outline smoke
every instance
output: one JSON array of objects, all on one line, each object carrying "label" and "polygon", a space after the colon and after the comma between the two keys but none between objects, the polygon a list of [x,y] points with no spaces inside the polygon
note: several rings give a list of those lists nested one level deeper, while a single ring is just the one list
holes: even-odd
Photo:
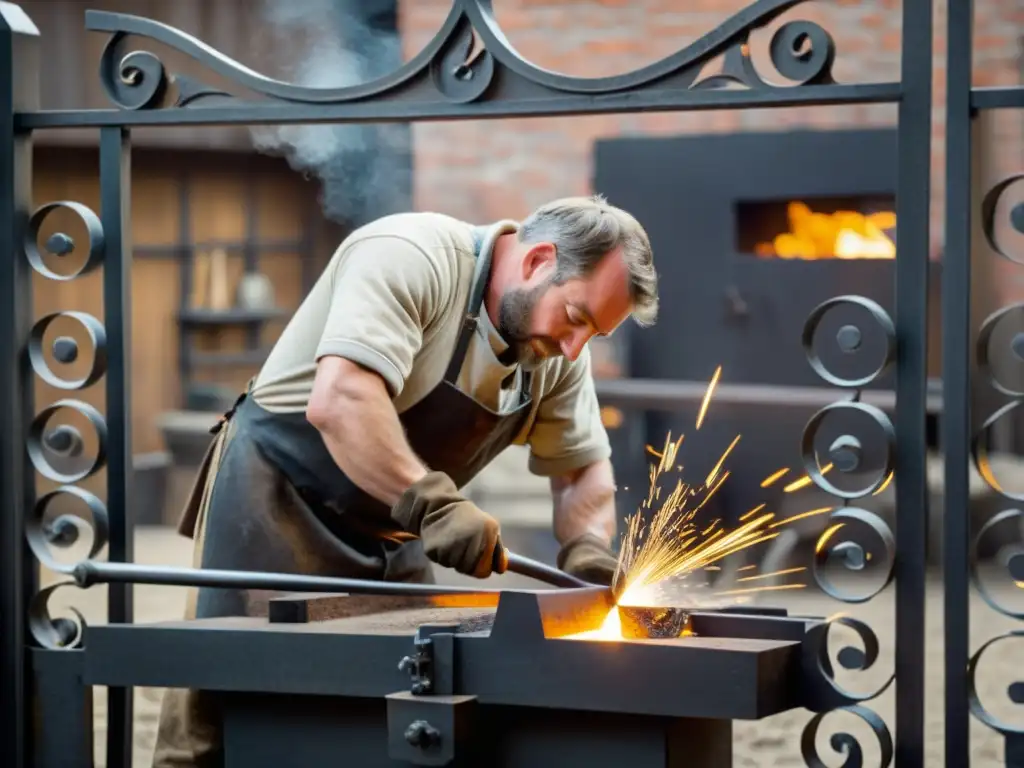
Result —
[{"label": "smoke", "polygon": [[[400,124],[318,124],[312,125],[262,126],[250,129],[254,145],[258,152],[285,157],[292,169],[321,181],[320,203],[326,218],[354,227],[380,216],[409,209],[411,202],[411,146],[409,126]],[[335,88],[363,83],[398,69],[402,63],[400,39],[389,16],[397,4],[391,0],[263,0],[262,18],[271,36],[263,48],[277,58],[282,79],[308,87]]]}]

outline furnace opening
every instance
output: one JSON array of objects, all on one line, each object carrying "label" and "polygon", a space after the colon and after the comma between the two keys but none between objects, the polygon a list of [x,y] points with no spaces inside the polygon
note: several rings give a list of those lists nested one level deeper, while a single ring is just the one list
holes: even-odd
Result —
[{"label": "furnace opening", "polygon": [[896,220],[893,197],[813,198],[767,201],[742,201],[737,203],[737,243],[739,251],[760,258],[776,258],[806,260],[835,259],[893,259],[896,254]]}]

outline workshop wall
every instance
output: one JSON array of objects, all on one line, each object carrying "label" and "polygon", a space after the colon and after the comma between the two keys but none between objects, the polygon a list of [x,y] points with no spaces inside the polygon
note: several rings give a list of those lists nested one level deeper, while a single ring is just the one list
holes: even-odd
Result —
[{"label": "workshop wall", "polygon": [[[896,123],[896,105],[859,105],[855,106],[615,115],[423,124],[415,126],[415,198],[418,209],[440,208],[476,221],[522,216],[542,201],[566,194],[585,194],[591,190],[593,144],[596,139],[627,135],[659,136],[727,132],[891,126]],[[576,76],[607,76],[628,72],[656,61],[694,41],[749,4],[743,0],[497,0],[494,12],[513,47],[538,66]],[[900,76],[901,3],[896,0],[831,0],[802,3],[751,37],[751,54],[760,75],[771,82],[785,82],[772,68],[766,48],[773,32],[786,21],[804,19],[819,23],[832,34],[836,44],[835,78],[842,83],[893,81]],[[975,0],[975,86],[1013,85],[1022,81],[1024,7],[1016,0]],[[941,254],[944,186],[945,1],[935,2],[932,215],[933,257]],[[1013,109],[987,122],[984,130],[990,158],[985,171],[999,178],[1024,164],[1024,117]],[[450,5],[448,0],[400,1],[400,22],[407,59],[418,53],[439,27]],[[1004,300],[1024,298],[1024,289],[1001,280],[1013,294]],[[705,75],[721,65],[711,61]]]}]

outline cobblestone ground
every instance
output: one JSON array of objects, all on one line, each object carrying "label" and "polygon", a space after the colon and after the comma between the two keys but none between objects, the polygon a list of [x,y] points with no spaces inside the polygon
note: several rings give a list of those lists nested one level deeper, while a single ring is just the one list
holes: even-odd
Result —
[{"label": "cobblestone ground", "polygon": [[[821,595],[788,592],[772,595],[772,604],[788,606],[793,612],[830,616],[840,611],[869,623],[879,636],[882,651],[876,669],[839,679],[850,690],[867,691],[881,684],[893,670],[894,596],[889,589],[864,606],[844,606]],[[810,716],[806,711],[794,711],[753,723],[738,723],[735,727],[734,767],[804,766],[800,753],[800,736]],[[929,768],[942,765],[942,598],[937,582],[929,586],[927,630],[927,761]],[[1019,679],[1024,653],[1024,640],[1004,643],[991,649],[979,671],[981,699],[996,713],[1013,721],[1013,706],[1006,697],[1006,686]],[[167,529],[140,529],[136,535],[136,561],[145,563],[188,566],[191,560],[190,543]],[[135,693],[135,766],[149,766],[162,689],[137,689]],[[184,604],[183,589],[144,586],[136,588],[135,607],[137,623],[180,618]],[[850,715],[836,714],[826,718],[816,743],[826,765],[841,765],[842,757],[829,751],[829,736],[837,730],[850,730],[865,748],[864,765],[877,765],[877,741]],[[106,590],[100,587],[81,592],[71,588],[58,591],[52,602],[54,615],[63,615],[59,608],[73,604],[91,624],[102,623],[106,608]],[[1003,765],[1003,750],[1000,738],[978,723],[972,723],[972,768]],[[1014,626],[976,599],[972,607],[972,647]],[[105,689],[95,690],[97,765],[104,767]],[[893,691],[888,691],[869,704],[895,733]],[[508,586],[524,584],[513,577],[498,577]],[[457,582],[459,578],[438,574],[444,581]]]}]

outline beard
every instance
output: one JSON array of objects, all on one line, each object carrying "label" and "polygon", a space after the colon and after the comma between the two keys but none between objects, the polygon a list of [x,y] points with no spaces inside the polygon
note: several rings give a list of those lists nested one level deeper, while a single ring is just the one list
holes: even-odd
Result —
[{"label": "beard", "polygon": [[550,284],[544,283],[529,289],[511,289],[503,295],[499,306],[497,330],[513,352],[516,361],[525,371],[537,368],[544,360],[561,354],[560,347],[550,337],[531,334],[530,329],[533,311],[537,301]]}]

